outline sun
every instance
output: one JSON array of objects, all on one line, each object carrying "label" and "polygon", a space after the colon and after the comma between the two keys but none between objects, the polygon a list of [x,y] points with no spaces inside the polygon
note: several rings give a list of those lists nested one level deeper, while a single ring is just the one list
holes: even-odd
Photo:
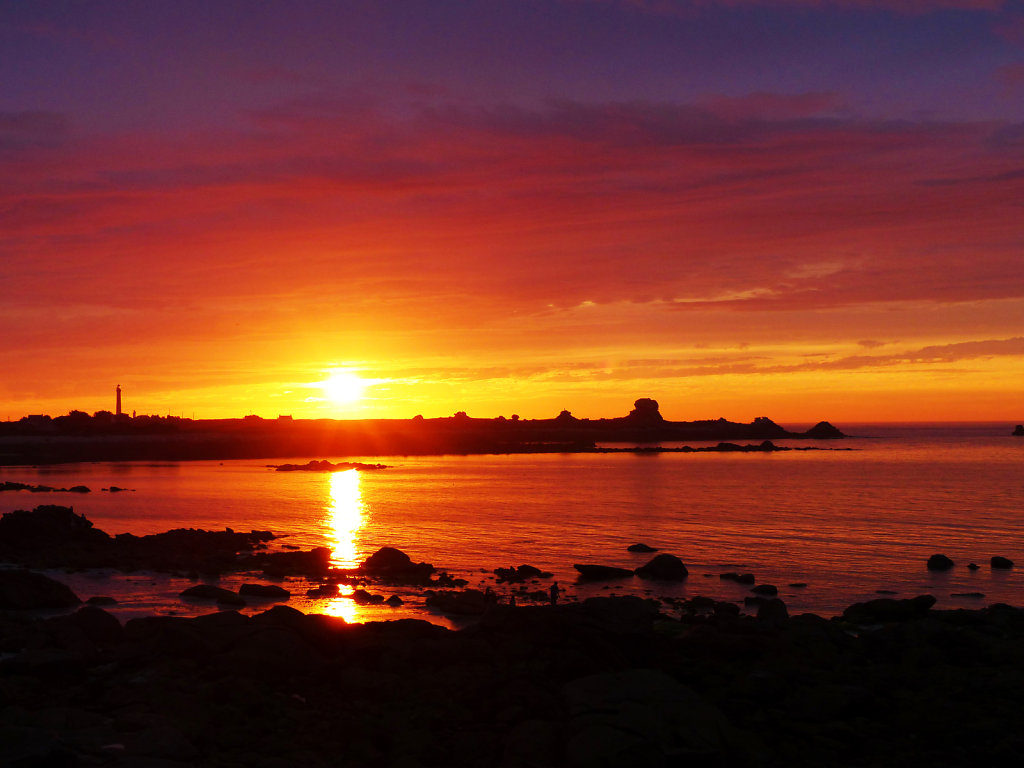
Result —
[{"label": "sun", "polygon": [[336,404],[349,404],[360,401],[367,383],[357,375],[347,371],[332,371],[327,378],[319,383],[327,399]]}]

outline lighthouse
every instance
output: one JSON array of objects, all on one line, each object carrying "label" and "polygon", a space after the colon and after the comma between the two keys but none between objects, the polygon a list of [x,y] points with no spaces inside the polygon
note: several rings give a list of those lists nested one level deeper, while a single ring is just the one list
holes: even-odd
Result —
[{"label": "lighthouse", "polygon": [[119,383],[115,388],[116,400],[116,405],[115,416],[122,416],[121,391]]}]

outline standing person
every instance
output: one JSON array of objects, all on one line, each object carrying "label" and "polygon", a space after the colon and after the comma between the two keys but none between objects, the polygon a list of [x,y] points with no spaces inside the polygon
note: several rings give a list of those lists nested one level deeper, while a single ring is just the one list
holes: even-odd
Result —
[{"label": "standing person", "polygon": [[549,591],[550,595],[550,605],[554,607],[557,603],[560,591],[557,581],[552,583]]}]

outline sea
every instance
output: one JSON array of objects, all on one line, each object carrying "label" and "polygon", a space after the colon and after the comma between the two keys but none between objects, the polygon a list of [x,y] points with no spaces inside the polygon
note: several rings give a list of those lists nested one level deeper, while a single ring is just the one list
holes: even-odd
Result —
[{"label": "sea", "polygon": [[[287,459],[175,462],[107,462],[0,468],[0,480],[58,487],[88,486],[90,493],[0,493],[0,513],[49,503],[71,506],[105,532],[144,535],[178,528],[272,530],[277,548],[330,547],[337,567],[353,567],[382,546],[395,547],[479,589],[492,588],[503,602],[515,594],[518,605],[540,599],[557,580],[562,601],[625,594],[661,599],[668,614],[679,599],[703,596],[745,604],[751,587],[720,578],[724,572],[753,573],[757,584],[776,585],[791,614],[809,612],[832,617],[856,601],[933,594],[940,608],[978,608],[998,602],[1024,606],[1024,438],[1011,436],[1013,424],[1003,423],[839,425],[851,438],[823,441],[774,441],[797,450],[771,453],[660,453],[652,452],[356,457],[300,456]],[[152,614],[191,616],[216,610],[216,606],[179,597],[180,591],[201,581],[233,589],[247,581],[270,582],[259,574],[225,574],[217,581],[186,574],[102,570],[47,573],[69,584],[82,599],[105,595],[118,601],[110,610],[123,619]],[[370,591],[402,598],[402,606],[358,605],[348,593],[331,599],[305,596],[314,585],[301,577],[277,582],[292,592],[291,607],[360,622],[413,617],[450,627],[462,622],[426,608],[421,588],[369,586]],[[690,574],[682,583],[652,582],[635,577],[606,583],[579,582],[574,563],[588,563],[637,568],[653,556],[626,550],[638,542],[681,558]],[[327,473],[274,471],[273,464],[312,460],[381,462],[387,469]],[[552,575],[521,586],[497,583],[494,569],[530,564]],[[926,560],[937,552],[952,558],[956,567],[946,572],[927,571]],[[991,556],[1010,557],[1018,566],[1007,571],[990,568]],[[266,610],[272,603],[258,601],[243,609],[250,613]]]}]

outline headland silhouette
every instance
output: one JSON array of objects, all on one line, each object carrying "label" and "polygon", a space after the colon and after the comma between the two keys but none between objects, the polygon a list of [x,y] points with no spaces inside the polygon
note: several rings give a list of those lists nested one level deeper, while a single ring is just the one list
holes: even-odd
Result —
[{"label": "headland silhouette", "polygon": [[804,432],[789,431],[765,416],[746,423],[725,420],[668,421],[661,414],[656,400],[639,398],[626,416],[600,419],[576,418],[567,409],[550,419],[492,418],[474,418],[461,411],[450,417],[433,418],[344,420],[243,417],[239,419],[196,420],[169,416],[131,416],[103,411],[91,415],[76,410],[59,417],[32,415],[15,422],[0,422],[0,464],[35,464],[88,461],[159,460],[197,460],[310,456],[343,456],[481,454],[549,452],[591,452],[605,449],[601,444],[620,443],[652,446],[662,442],[747,440],[760,442],[782,439],[835,439],[845,435],[825,420]]}]

